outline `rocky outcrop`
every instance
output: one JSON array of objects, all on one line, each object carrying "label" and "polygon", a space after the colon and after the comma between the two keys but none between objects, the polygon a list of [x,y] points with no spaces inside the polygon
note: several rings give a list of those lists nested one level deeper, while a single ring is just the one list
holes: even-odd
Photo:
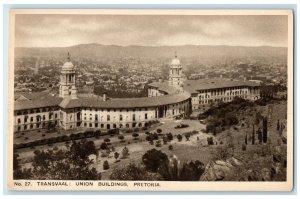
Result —
[{"label": "rocky outcrop", "polygon": [[240,160],[234,157],[231,157],[225,161],[223,160],[210,161],[207,165],[205,169],[205,171],[202,175],[200,179],[200,181],[219,181],[224,180],[225,177],[232,174],[236,168],[243,165],[243,162]]}]

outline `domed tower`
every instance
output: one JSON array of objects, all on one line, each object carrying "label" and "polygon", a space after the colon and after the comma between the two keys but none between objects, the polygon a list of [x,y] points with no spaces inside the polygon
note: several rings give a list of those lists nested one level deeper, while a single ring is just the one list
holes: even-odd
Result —
[{"label": "domed tower", "polygon": [[76,75],[75,68],[71,61],[70,60],[70,55],[68,52],[68,56],[67,60],[62,67],[61,75],[60,77],[60,81],[59,96],[63,98],[66,97],[77,98],[77,89],[75,84],[76,82]]},{"label": "domed tower", "polygon": [[182,68],[180,62],[180,61],[177,56],[177,54],[175,51],[175,57],[171,62],[170,66],[169,81],[169,85],[174,86],[178,88],[181,88],[184,80],[184,76],[182,72]]}]

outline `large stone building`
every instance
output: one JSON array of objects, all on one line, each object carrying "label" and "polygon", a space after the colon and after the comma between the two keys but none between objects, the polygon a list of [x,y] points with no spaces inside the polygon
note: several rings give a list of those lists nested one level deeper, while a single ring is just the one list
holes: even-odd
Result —
[{"label": "large stone building", "polygon": [[163,96],[172,94],[180,92],[187,92],[191,95],[192,109],[199,109],[204,106],[210,104],[215,104],[221,102],[227,102],[232,101],[235,97],[239,97],[250,100],[254,101],[260,98],[260,85],[256,82],[244,80],[237,80],[222,78],[203,79],[195,80],[187,80],[182,71],[182,67],[180,61],[176,54],[175,57],[171,62],[170,67],[169,81],[164,81],[160,80],[159,82],[155,82],[148,85],[148,97],[152,97]]},{"label": "large stone building", "polygon": [[225,79],[220,78],[216,79],[187,80],[182,71],[181,63],[177,56],[171,61],[170,68],[169,80],[156,82],[149,85],[148,93],[148,97],[138,98],[132,98],[108,99],[106,96],[84,95],[77,93],[76,82],[76,73],[75,66],[71,63],[69,53],[67,61],[62,67],[59,91],[59,95],[54,95],[47,92],[35,93],[27,93],[15,94],[14,99],[14,132],[48,128],[51,126],[56,126],[65,130],[77,128],[94,128],[104,130],[119,128],[119,129],[134,128],[147,126],[151,122],[163,118],[169,118],[189,115],[192,109],[197,109],[205,105],[214,103],[231,101],[236,96],[251,100],[255,100],[259,98],[259,86],[256,82]]},{"label": "large stone building", "polygon": [[107,99],[106,95],[102,96],[87,96],[77,93],[76,82],[76,72],[75,67],[70,60],[69,54],[68,60],[62,67],[60,80],[59,95],[53,95],[47,92],[35,93],[27,93],[15,94],[14,99],[14,132],[48,128],[53,125],[66,130],[77,128],[96,128],[105,130],[118,128],[121,129],[141,127],[147,126],[151,122],[163,118],[168,118],[180,116],[185,116],[191,113],[191,97],[190,93],[178,90],[168,95],[153,97],[117,99]]}]

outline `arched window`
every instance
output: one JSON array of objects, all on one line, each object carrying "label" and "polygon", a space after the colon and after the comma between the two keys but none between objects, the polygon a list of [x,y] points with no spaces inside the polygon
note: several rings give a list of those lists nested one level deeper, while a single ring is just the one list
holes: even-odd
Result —
[{"label": "arched window", "polygon": [[107,121],[110,121],[110,115],[107,115]]}]

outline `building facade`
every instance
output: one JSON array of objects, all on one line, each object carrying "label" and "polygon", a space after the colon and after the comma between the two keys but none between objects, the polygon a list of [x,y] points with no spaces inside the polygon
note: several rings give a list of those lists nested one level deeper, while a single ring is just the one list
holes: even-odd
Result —
[{"label": "building facade", "polygon": [[36,93],[27,93],[15,94],[14,109],[14,132],[35,130],[54,127],[66,130],[77,128],[94,128],[104,130],[115,129],[138,128],[146,126],[152,122],[164,118],[169,118],[189,115],[191,112],[191,95],[186,92],[179,92],[168,95],[163,95],[152,98],[147,97],[141,98],[117,99],[109,99],[105,96],[89,96],[81,97],[77,94],[76,83],[76,75],[75,66],[71,63],[69,53],[67,61],[62,67],[60,80],[59,95],[54,95],[46,92]]},{"label": "building facade", "polygon": [[176,55],[175,58],[171,61],[170,68],[169,81],[164,81],[154,82],[148,85],[148,97],[153,97],[167,95],[180,92],[187,92],[191,94],[192,109],[199,109],[207,105],[211,105],[216,104],[220,102],[227,102],[231,101],[236,97],[247,99],[252,101],[256,100],[260,98],[260,85],[256,82],[244,80],[236,80],[225,78],[216,78],[208,79],[204,78],[199,80],[187,80],[182,73],[182,67],[179,60]]}]

